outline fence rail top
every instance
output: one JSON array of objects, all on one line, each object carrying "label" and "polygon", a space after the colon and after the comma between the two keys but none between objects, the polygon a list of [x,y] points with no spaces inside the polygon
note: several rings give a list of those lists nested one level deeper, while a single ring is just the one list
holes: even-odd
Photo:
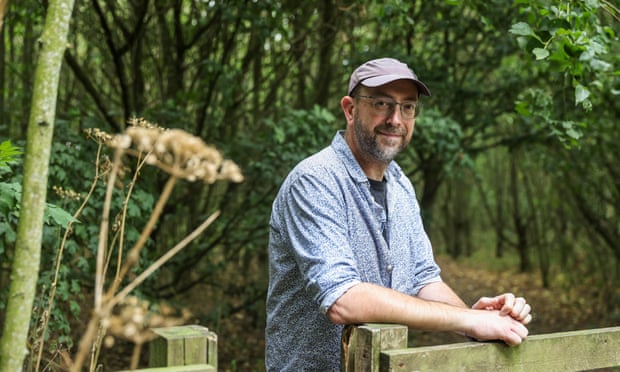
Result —
[{"label": "fence rail top", "polygon": [[402,371],[411,370],[412,365],[417,370],[431,371],[436,370],[479,371],[526,371],[530,372],[567,371],[578,371],[620,366],[620,327],[604,328],[536,335],[530,336],[519,347],[510,347],[500,342],[472,342],[444,345],[386,350],[381,350],[379,371]]}]

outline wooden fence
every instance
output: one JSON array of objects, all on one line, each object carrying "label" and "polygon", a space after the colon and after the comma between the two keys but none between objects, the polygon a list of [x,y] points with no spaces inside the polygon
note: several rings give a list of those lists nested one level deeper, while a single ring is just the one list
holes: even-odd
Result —
[{"label": "wooden fence", "polygon": [[[519,347],[509,347],[500,342],[468,342],[444,345],[408,348],[408,330],[405,326],[389,324],[366,324],[346,327],[342,338],[341,371],[346,372],[423,371],[523,371],[531,372],[580,371],[620,366],[620,327],[595,329],[530,336]],[[217,372],[217,336],[204,327],[198,326],[175,327],[154,329],[158,337],[149,344],[149,368],[139,370],[143,372]],[[265,366],[257,366],[258,371]]]},{"label": "wooden fence", "polygon": [[620,366],[620,327],[604,328],[529,336],[522,344],[516,347],[509,347],[500,342],[469,342],[436,346],[407,348],[408,331],[406,326],[383,324],[367,324],[359,326],[346,328],[343,334],[343,350],[341,358],[341,370],[346,372],[419,371],[525,371],[529,372],[582,371]]},{"label": "wooden fence", "polygon": [[138,370],[141,372],[217,372],[217,335],[204,327],[196,325],[183,326],[162,328],[157,328],[153,329],[157,336],[154,340],[149,343],[149,368]]}]

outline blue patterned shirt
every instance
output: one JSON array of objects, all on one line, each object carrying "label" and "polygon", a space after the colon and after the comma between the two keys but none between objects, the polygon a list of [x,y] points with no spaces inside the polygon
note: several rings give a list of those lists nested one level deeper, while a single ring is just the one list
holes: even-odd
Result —
[{"label": "blue patterned shirt", "polygon": [[373,283],[415,296],[421,288],[432,282],[440,281],[440,271],[434,260],[431,245],[423,227],[416,195],[410,181],[395,162],[391,162],[385,174],[387,185],[387,213],[373,198],[367,177],[355,159],[341,132],[336,134],[330,146],[299,163],[285,180],[274,202],[270,221],[269,270],[270,279],[267,298],[266,346],[266,366],[268,371],[338,371],[340,360],[340,341],[342,326],[332,323],[325,314],[330,306],[351,287],[362,282]]}]

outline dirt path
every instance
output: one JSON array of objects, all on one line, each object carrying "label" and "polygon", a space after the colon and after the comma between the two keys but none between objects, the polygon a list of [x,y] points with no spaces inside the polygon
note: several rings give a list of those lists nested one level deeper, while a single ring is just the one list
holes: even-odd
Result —
[{"label": "dirt path", "polygon": [[[528,327],[530,331],[530,335],[572,330],[605,327],[615,325],[611,319],[602,311],[601,307],[592,305],[595,288],[543,288],[538,273],[519,273],[515,271],[503,272],[493,272],[461,263],[447,257],[438,257],[437,261],[442,268],[442,277],[463,299],[467,304],[472,304],[482,296],[490,296],[510,291],[516,295],[526,297],[532,308],[533,321]],[[450,334],[431,332],[414,332],[412,337],[416,346],[431,345],[463,341],[462,337]]]}]

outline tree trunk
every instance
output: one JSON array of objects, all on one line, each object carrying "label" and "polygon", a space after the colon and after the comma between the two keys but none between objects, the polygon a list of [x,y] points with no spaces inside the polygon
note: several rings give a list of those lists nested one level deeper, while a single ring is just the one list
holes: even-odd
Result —
[{"label": "tree trunk", "polygon": [[[21,96],[19,96],[20,105],[25,113],[28,106],[32,101],[33,76],[35,73],[33,63],[35,61],[36,57],[35,51],[36,39],[34,28],[34,21],[33,17],[24,17],[24,29],[22,41],[21,56],[21,75],[19,78],[23,87]],[[19,138],[22,138],[27,131],[29,117],[25,115],[18,115],[15,123],[19,128]]]},{"label": "tree trunk", "polygon": [[510,190],[513,202],[513,219],[517,241],[516,246],[520,261],[520,272],[526,272],[530,270],[531,264],[528,253],[529,240],[528,239],[528,223],[521,210],[519,194],[519,180],[516,154],[512,154],[510,161],[510,177],[511,179]]},{"label": "tree trunk", "polygon": [[[0,66],[0,127],[2,124],[7,125],[9,124],[5,122],[5,92],[5,63],[3,62]],[[3,23],[4,15],[6,11],[6,6],[8,1],[0,0],[0,61],[6,61],[6,53],[5,32],[3,27]]]},{"label": "tree trunk", "polygon": [[3,24],[4,16],[6,13],[6,7],[8,3],[8,0],[0,0],[0,30],[1,32],[3,28]]},{"label": "tree trunk", "polygon": [[31,110],[28,125],[28,136],[24,166],[23,190],[14,260],[12,264],[12,270],[5,322],[0,345],[0,371],[21,371],[27,350],[26,345],[40,262],[44,210],[45,206],[49,161],[50,157],[61,63],[67,43],[67,37],[74,0],[51,0],[47,12],[44,29],[40,39],[41,51],[35,73]]}]

